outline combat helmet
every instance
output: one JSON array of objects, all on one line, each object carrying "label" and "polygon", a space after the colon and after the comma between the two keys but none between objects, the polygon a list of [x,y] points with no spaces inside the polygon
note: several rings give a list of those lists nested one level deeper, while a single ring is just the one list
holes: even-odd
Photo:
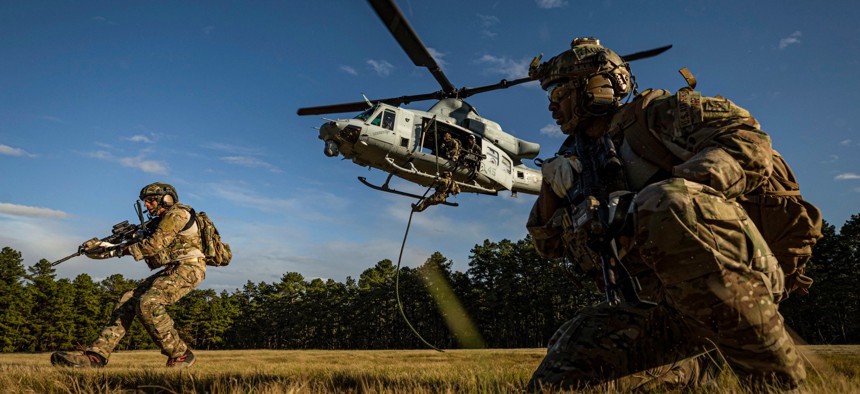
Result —
[{"label": "combat helmet", "polygon": [[539,80],[543,89],[550,95],[550,100],[557,103],[568,95],[575,95],[573,116],[579,119],[591,116],[603,116],[621,105],[622,100],[635,90],[635,80],[629,69],[629,64],[615,52],[601,45],[598,39],[591,37],[587,38],[574,38],[569,49],[543,63],[539,63],[540,57],[535,58],[530,67],[529,74],[531,78]]},{"label": "combat helmet", "polygon": [[[161,182],[155,182],[142,188],[139,196],[140,200],[145,200],[147,197],[158,196],[158,205],[166,207],[170,206],[179,201],[177,192],[173,186],[169,184]],[[165,200],[164,196],[170,196],[169,201]]]}]

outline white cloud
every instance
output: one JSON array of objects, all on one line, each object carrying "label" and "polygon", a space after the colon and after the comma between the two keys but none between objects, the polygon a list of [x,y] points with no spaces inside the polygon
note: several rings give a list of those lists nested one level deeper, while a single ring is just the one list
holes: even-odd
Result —
[{"label": "white cloud", "polygon": [[445,69],[446,68],[448,63],[445,60],[446,53],[441,52],[431,47],[427,47],[427,49],[433,59],[434,59],[441,69]]},{"label": "white cloud", "polygon": [[294,199],[280,199],[261,196],[249,190],[241,185],[217,184],[212,186],[214,194],[221,198],[243,206],[253,208],[265,212],[283,212],[300,207],[300,204]]},{"label": "white cloud", "polygon": [[261,168],[266,169],[272,172],[279,173],[283,171],[275,166],[269,163],[264,161],[257,158],[244,156],[227,156],[221,158],[221,160],[231,164],[234,164],[250,168]]},{"label": "white cloud", "polygon": [[846,139],[842,141],[839,144],[843,146],[850,146],[852,144],[852,140],[850,139]]},{"label": "white cloud", "polygon": [[788,47],[788,46],[801,43],[800,38],[803,34],[799,31],[795,31],[787,37],[780,39],[779,44],[779,49],[782,50]]},{"label": "white cloud", "polygon": [[477,14],[477,16],[481,21],[482,31],[482,35],[488,38],[496,37],[497,33],[493,29],[493,27],[501,23],[500,19],[496,16],[490,15]]},{"label": "white cloud", "polygon": [[354,76],[358,75],[358,73],[353,67],[346,65],[341,65],[339,69],[351,75],[355,75]]},{"label": "white cloud", "polygon": [[377,60],[370,59],[366,61],[376,73],[381,76],[387,76],[391,73],[394,68],[392,64],[385,60],[381,60],[377,61]]},{"label": "white cloud", "polygon": [[66,121],[58,117],[52,116],[46,116],[48,115],[40,117],[42,118],[42,119],[57,123],[63,123],[63,124],[67,123]]},{"label": "white cloud", "polygon": [[19,148],[15,148],[4,144],[0,144],[0,154],[5,155],[20,157],[28,157],[33,158],[38,157],[34,154],[30,153],[25,150]]},{"label": "white cloud", "polygon": [[818,163],[825,164],[832,164],[837,162],[840,158],[838,155],[830,154],[826,160],[823,160]]},{"label": "white cloud", "polygon": [[565,136],[565,135],[557,124],[548,124],[539,130],[540,134],[541,134],[556,138],[561,138]]},{"label": "white cloud", "polygon": [[487,38],[493,38],[497,36],[499,34],[489,29],[484,29],[480,31],[482,35],[483,36]]},{"label": "white cloud", "polygon": [[834,179],[837,180],[860,180],[860,175],[853,173],[845,173],[837,175]]},{"label": "white cloud", "polygon": [[547,9],[558,8],[567,5],[567,1],[561,0],[534,0],[539,8]]},{"label": "white cloud", "polygon": [[153,134],[151,139],[150,137],[143,135],[135,135],[128,138],[127,139],[128,141],[135,142],[150,143],[154,143],[158,140],[157,139]]},{"label": "white cloud", "polygon": [[16,216],[46,218],[66,218],[70,216],[66,212],[45,208],[5,203],[0,202],[0,214],[6,214]]},{"label": "white cloud", "polygon": [[528,67],[530,63],[530,59],[524,59],[516,60],[506,57],[497,57],[489,54],[485,54],[475,62],[487,65],[487,71],[491,73],[503,75],[507,79],[516,79],[526,77],[528,74]]},{"label": "white cloud", "polygon": [[203,148],[225,152],[232,155],[242,155],[246,156],[250,155],[254,155],[254,156],[263,154],[263,150],[259,148],[254,148],[241,146],[232,144],[220,143],[209,142],[201,145]]},{"label": "white cloud", "polygon": [[[73,227],[69,228],[70,223],[59,222],[39,217],[9,216],[0,215],[0,245],[11,248],[22,253],[25,265],[30,265],[43,258],[52,259],[57,259],[75,252],[82,241],[87,239],[86,235],[78,239],[74,233],[80,231]],[[68,268],[74,260],[58,266],[58,270],[63,270]]]},{"label": "white cloud", "polygon": [[147,173],[158,174],[163,175],[168,173],[168,169],[167,165],[159,161],[151,160],[147,160],[145,157],[148,152],[143,150],[138,156],[130,157],[119,157],[115,156],[109,152],[103,151],[96,151],[85,154],[89,157],[118,163],[125,167],[138,169]]},{"label": "white cloud", "polygon": [[485,27],[490,27],[494,25],[498,24],[501,22],[499,18],[495,16],[491,15],[476,14],[481,21],[482,26]]}]

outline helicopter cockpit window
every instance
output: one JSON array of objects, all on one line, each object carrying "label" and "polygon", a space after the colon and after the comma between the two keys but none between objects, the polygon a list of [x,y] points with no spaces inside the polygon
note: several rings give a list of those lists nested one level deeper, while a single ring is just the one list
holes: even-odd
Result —
[{"label": "helicopter cockpit window", "polygon": [[377,106],[372,106],[372,107],[357,115],[355,118],[356,119],[364,120],[365,121],[369,119],[377,109]]}]

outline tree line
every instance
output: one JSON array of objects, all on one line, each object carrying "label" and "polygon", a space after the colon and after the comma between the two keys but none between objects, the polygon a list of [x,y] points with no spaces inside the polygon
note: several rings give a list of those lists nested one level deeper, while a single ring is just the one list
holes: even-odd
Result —
[{"label": "tree line", "polygon": [[[413,332],[410,325],[431,345],[442,348],[486,347],[497,348],[545,347],[553,332],[580,308],[600,301],[602,296],[589,279],[562,263],[538,257],[529,237],[518,241],[485,242],[472,248],[466,273],[452,270],[452,262],[437,251],[417,268],[397,267],[389,260],[382,260],[355,279],[348,277],[343,283],[332,280],[306,279],[298,272],[285,273],[277,283],[248,283],[233,291],[196,290],[168,309],[181,335],[194,349],[396,349],[421,348],[426,346]],[[25,268],[21,253],[5,246],[0,253],[0,352],[39,352],[84,347],[95,338],[110,315],[118,297],[141,282],[116,274],[97,282],[85,273],[72,279],[56,278],[55,270],[45,258]],[[816,280],[808,296],[793,295],[780,306],[787,324],[810,344],[860,343],[858,263],[860,259],[860,215],[853,215],[839,230],[825,222],[824,237],[816,246],[807,273]],[[117,350],[151,349],[155,347],[140,323],[135,321]],[[398,296],[408,323],[401,317]]]}]

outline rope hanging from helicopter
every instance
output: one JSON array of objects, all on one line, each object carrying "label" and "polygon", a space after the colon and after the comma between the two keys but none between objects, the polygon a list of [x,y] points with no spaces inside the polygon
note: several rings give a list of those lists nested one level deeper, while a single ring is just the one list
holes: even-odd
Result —
[{"label": "rope hanging from helicopter", "polygon": [[[409,216],[398,258],[395,277],[395,288],[396,300],[399,312],[404,321],[418,339],[427,346],[439,352],[444,352],[444,350],[437,347],[428,342],[414,327],[406,316],[401,299],[399,289],[399,280],[402,257],[414,213],[416,212],[414,204]],[[424,200],[431,189],[435,186],[438,181],[439,176],[438,147],[438,131],[436,125],[436,117],[434,116],[431,121],[433,125],[434,140],[436,156],[436,176],[437,182],[432,183],[426,190],[419,201],[419,205]]]}]

